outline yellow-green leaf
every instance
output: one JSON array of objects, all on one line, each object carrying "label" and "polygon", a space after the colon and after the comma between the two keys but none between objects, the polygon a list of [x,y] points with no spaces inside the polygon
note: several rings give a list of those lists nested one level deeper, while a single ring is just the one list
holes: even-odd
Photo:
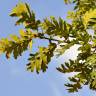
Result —
[{"label": "yellow-green leaf", "polygon": [[32,42],[33,44],[32,39],[29,43],[29,48],[31,52],[32,49]]}]

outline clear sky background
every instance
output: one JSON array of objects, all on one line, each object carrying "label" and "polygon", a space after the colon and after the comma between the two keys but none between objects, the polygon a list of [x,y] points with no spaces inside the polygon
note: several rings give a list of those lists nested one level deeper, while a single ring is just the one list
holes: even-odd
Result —
[{"label": "clear sky background", "polygon": [[[4,53],[1,57],[0,55],[0,96],[96,96],[96,93],[92,91],[89,90],[87,86],[86,86],[81,90],[78,93],[70,94],[66,91],[66,87],[64,87],[64,83],[68,82],[68,81],[67,77],[72,75],[65,74],[65,75],[60,73],[55,69],[57,66],[70,58],[75,58],[76,54],[77,54],[76,49],[76,47],[73,47],[68,53],[60,57],[59,60],[53,58],[52,62],[50,62],[49,67],[46,73],[42,74],[42,72],[38,75],[35,73],[31,73],[26,71],[26,65],[24,64],[28,63],[27,59],[29,55],[28,56],[28,52],[24,52],[22,57],[20,57],[16,60],[12,57],[8,60],[6,59]],[[60,16],[65,19],[68,10],[72,10],[73,7],[64,5],[64,4],[63,0],[20,0],[24,2],[26,2],[25,1],[29,3],[32,9],[35,11],[37,18],[42,19],[48,16],[56,16],[56,17]],[[9,15],[9,12],[10,14],[12,8],[17,4],[19,0],[1,0],[0,3],[0,38],[9,36],[9,34],[18,34],[18,30],[23,26],[14,26],[14,24],[16,20],[15,18],[11,18]]]}]

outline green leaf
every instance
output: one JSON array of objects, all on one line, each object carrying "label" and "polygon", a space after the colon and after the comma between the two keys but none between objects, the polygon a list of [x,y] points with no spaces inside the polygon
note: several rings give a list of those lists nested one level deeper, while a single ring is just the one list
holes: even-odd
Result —
[{"label": "green leaf", "polygon": [[10,16],[21,16],[21,14],[26,13],[28,12],[25,4],[21,2],[20,3],[19,2],[17,6],[16,4],[16,8],[15,6],[10,14]]}]

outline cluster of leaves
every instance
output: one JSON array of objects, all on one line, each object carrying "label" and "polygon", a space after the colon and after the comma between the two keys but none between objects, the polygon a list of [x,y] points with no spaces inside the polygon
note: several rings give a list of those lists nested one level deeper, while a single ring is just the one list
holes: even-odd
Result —
[{"label": "cluster of leaves", "polygon": [[7,60],[9,57],[10,59],[10,54],[13,53],[14,58],[17,59],[17,57],[22,55],[23,51],[27,50],[28,49],[28,45],[30,49],[32,45],[32,38],[36,38],[37,36],[37,34],[33,33],[29,30],[28,30],[25,32],[22,28],[20,31],[20,37],[19,37],[15,35],[10,35],[10,38],[9,39],[5,38],[1,39],[0,42],[0,53],[6,53]]},{"label": "cluster of leaves", "polygon": [[44,31],[45,29],[45,33],[52,36],[59,36],[60,38],[64,37],[66,40],[69,36],[69,33],[71,29],[71,25],[67,23],[66,24],[66,20],[65,22],[62,18],[59,17],[58,21],[57,19],[56,21],[55,17],[51,16],[49,21],[48,18],[44,19],[44,21],[45,22],[41,23],[41,27],[42,27]]},{"label": "cluster of leaves", "polygon": [[38,30],[38,25],[40,24],[40,20],[36,20],[35,17],[35,15],[33,11],[30,11],[30,8],[28,4],[26,3],[24,4],[20,2],[18,5],[16,5],[15,9],[14,7],[11,13],[10,12],[10,16],[14,17],[18,17],[20,19],[16,21],[15,25],[24,24],[25,28],[30,28],[31,29]]},{"label": "cluster of leaves", "polygon": [[[96,18],[95,20],[96,16],[96,5],[95,0],[73,0],[73,4],[74,2],[75,4],[74,10],[76,11],[70,12],[70,16],[67,16],[71,18],[72,22],[72,27],[73,27],[71,31],[73,31],[75,35],[72,36],[78,41],[77,43],[79,44],[76,44],[81,46],[78,48],[78,52],[79,50],[80,52],[77,57],[76,60],[69,60],[69,62],[65,62],[64,64],[61,64],[61,67],[59,67],[56,69],[62,73],[65,73],[76,72],[77,74],[70,78],[69,76],[69,80],[73,83],[70,83],[64,85],[68,87],[69,92],[75,92],[79,90],[77,89],[81,89],[83,85],[89,85],[90,87],[90,89],[96,90],[96,45],[95,47],[96,41],[96,29],[95,31],[96,27]],[[93,30],[89,32],[88,31],[89,29]],[[91,32],[93,31],[94,33]],[[72,15],[72,19],[71,17]]]},{"label": "cluster of leaves", "polygon": [[48,62],[49,63],[51,59],[52,56],[53,58],[53,51],[55,50],[56,46],[56,44],[54,43],[49,43],[51,44],[47,47],[49,48],[41,47],[40,47],[38,52],[34,54],[30,54],[30,58],[27,60],[31,61],[27,64],[27,69],[31,71],[32,73],[34,70],[34,68],[36,68],[36,72],[39,73],[41,69],[44,73],[48,67],[47,66]]},{"label": "cluster of leaves", "polygon": [[[16,24],[17,25],[23,24],[25,28],[24,30],[20,30],[20,35],[19,37],[15,35],[12,36],[8,39],[1,39],[0,42],[0,53],[5,53],[7,58],[9,58],[11,53],[13,53],[14,58],[17,59],[18,56],[21,56],[22,52],[23,52],[28,49],[28,45],[31,49],[32,47],[32,40],[37,38],[40,39],[44,39],[44,42],[46,42],[45,39],[49,41],[49,45],[46,47],[39,47],[39,50],[35,53],[30,53],[29,62],[27,65],[27,69],[32,72],[33,72],[35,69],[38,74],[41,71],[45,72],[48,67],[48,63],[52,60],[51,59],[54,55],[54,51],[58,52],[59,55],[63,55],[66,50],[75,45],[79,45],[78,52],[79,50],[79,53],[76,59],[77,60],[69,60],[69,62],[65,62],[65,63],[60,65],[62,66],[56,69],[62,73],[66,73],[77,72],[77,74],[70,78],[68,79],[73,83],[64,85],[68,87],[69,92],[75,92],[82,88],[83,85],[89,85],[90,87],[90,89],[96,90],[96,1],[95,3],[96,0],[64,0],[66,4],[70,4],[70,3],[74,4],[74,10],[68,14],[68,19],[69,17],[72,21],[72,23],[70,24],[66,22],[66,21],[59,17],[58,19],[52,16],[48,19],[49,18],[45,18],[42,22],[40,20],[36,20],[35,14],[32,10],[31,12],[29,5],[26,3],[20,3],[15,6],[17,7],[14,7],[10,15],[10,16],[14,17],[18,17],[18,21],[17,19]],[[95,32],[92,32],[94,33],[89,32],[89,28],[90,29]],[[54,37],[57,37],[61,39],[57,39]],[[58,44],[61,47],[59,48],[58,49]],[[63,46],[62,44],[63,42]]]}]

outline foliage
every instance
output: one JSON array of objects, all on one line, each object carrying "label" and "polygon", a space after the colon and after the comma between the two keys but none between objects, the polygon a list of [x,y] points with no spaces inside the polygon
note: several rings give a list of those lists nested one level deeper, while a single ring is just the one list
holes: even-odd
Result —
[{"label": "foliage", "polygon": [[[74,9],[72,12],[68,12],[68,19],[71,19],[71,24],[64,20],[60,17],[56,19],[56,18],[52,16],[49,18],[45,18],[43,21],[36,19],[35,12],[31,11],[29,5],[26,3],[22,3],[22,2],[16,5],[13,9],[10,15],[10,16],[15,17],[19,18],[18,19],[15,24],[16,25],[24,24],[25,29],[21,29],[19,32],[21,36],[11,35],[9,39],[8,38],[4,38],[0,40],[0,53],[5,53],[7,59],[11,57],[10,56],[12,53],[14,57],[16,60],[18,56],[21,56],[24,51],[29,50],[27,49],[31,50],[34,42],[32,41],[37,38],[39,39],[43,39],[46,43],[45,39],[49,41],[49,45],[46,47],[40,46],[38,50],[34,54],[30,52],[30,57],[28,58],[29,62],[27,65],[27,69],[32,72],[35,70],[39,74],[40,70],[41,71],[45,72],[48,67],[48,63],[50,62],[52,57],[55,56],[54,51],[58,53],[58,56],[63,55],[66,50],[75,45],[79,45],[78,51],[79,51],[77,58],[74,60],[69,60],[69,62],[66,62],[57,68],[56,69],[60,72],[65,74],[66,73],[76,72],[77,74],[72,77],[68,78],[72,83],[65,84],[68,88],[69,93],[70,92],[75,92],[82,88],[84,84],[85,85],[89,85],[90,89],[95,90],[96,90],[96,0],[64,0],[66,4],[74,4]],[[60,39],[56,39],[56,37],[60,38]],[[57,48],[59,44],[60,48]],[[92,31],[89,32],[90,28]]]},{"label": "foliage", "polygon": [[52,56],[53,58],[53,51],[55,50],[56,46],[56,44],[54,43],[49,43],[51,44],[47,47],[49,48],[41,47],[40,47],[38,52],[34,54],[30,54],[30,58],[27,60],[31,61],[27,64],[27,69],[32,71],[33,73],[34,69],[35,67],[36,69],[36,71],[38,74],[41,69],[44,73],[48,67],[47,66],[48,62],[49,63],[51,59]]}]

